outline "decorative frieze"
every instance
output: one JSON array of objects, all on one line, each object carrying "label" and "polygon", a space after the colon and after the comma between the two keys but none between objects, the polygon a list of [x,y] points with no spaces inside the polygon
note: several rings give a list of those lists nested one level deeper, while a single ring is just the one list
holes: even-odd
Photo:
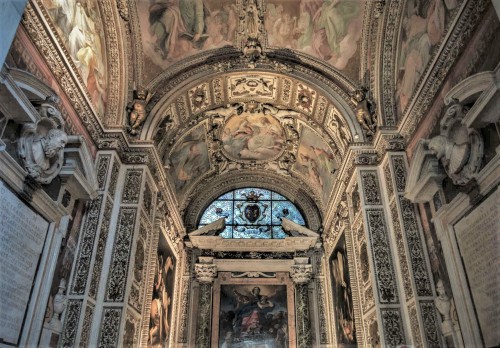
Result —
[{"label": "decorative frieze", "polygon": [[113,198],[114,198],[116,187],[117,185],[119,172],[120,168],[120,164],[119,164],[117,159],[116,158],[113,162],[113,166],[112,166],[109,184],[108,191],[109,195]]},{"label": "decorative frieze", "polygon": [[115,302],[120,302],[124,300],[128,271],[131,246],[134,232],[134,228],[137,211],[135,208],[121,208],[119,214],[117,230],[115,238],[113,251],[108,278],[106,294],[106,301]]},{"label": "decorative frieze", "polygon": [[120,329],[120,325],[122,310],[121,308],[104,307],[100,327],[98,346],[100,348],[117,347],[119,338]]}]

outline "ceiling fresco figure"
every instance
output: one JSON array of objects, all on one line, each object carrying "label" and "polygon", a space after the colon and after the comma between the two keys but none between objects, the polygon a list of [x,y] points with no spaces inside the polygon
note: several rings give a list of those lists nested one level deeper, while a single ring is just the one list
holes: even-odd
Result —
[{"label": "ceiling fresco figure", "polygon": [[400,112],[405,110],[431,58],[431,52],[440,41],[445,32],[445,26],[449,19],[449,12],[458,6],[458,0],[427,0],[423,1],[409,0],[406,6],[406,14],[403,18],[402,33],[403,40],[402,41],[399,56],[399,71],[397,93],[398,103],[397,105]]},{"label": "ceiling fresco figure", "polygon": [[76,66],[90,95],[93,105],[101,115],[104,114],[107,96],[106,92],[107,82],[106,66],[104,46],[104,38],[102,32],[102,26],[97,7],[97,2],[86,0],[77,1],[75,0],[43,0],[43,3],[55,24],[56,29],[66,45],[71,58]]},{"label": "ceiling fresco figure", "polygon": [[355,54],[357,50],[357,43],[361,36],[362,14],[363,2],[348,0],[300,0],[299,12],[290,12],[298,9],[286,6],[287,3],[276,0],[272,0],[267,4],[266,23],[270,45],[280,47],[296,49],[325,60],[336,68],[342,70],[346,68],[349,61]]}]

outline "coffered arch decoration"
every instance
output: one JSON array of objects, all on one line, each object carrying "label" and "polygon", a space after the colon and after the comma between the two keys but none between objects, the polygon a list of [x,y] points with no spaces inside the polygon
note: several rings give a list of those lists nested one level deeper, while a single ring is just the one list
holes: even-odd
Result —
[{"label": "coffered arch decoration", "polygon": [[64,58],[65,67],[69,70],[78,81],[83,93],[96,116],[106,125],[121,125],[126,97],[127,70],[118,68],[125,65],[126,60],[123,45],[124,40],[123,33],[116,4],[114,0],[62,2],[47,0],[37,0],[32,3],[37,7],[48,25],[50,33],[57,44]]},{"label": "coffered arch decoration", "polygon": [[180,208],[186,229],[189,231],[195,230],[200,219],[206,208],[217,198],[227,192],[238,188],[251,187],[267,189],[275,192],[287,198],[298,207],[303,214],[307,222],[308,227],[314,231],[318,231],[322,225],[322,215],[315,200],[301,182],[292,178],[286,179],[276,174],[271,172],[263,174],[250,169],[234,172],[230,172],[201,182],[196,187],[189,195],[182,204]]}]

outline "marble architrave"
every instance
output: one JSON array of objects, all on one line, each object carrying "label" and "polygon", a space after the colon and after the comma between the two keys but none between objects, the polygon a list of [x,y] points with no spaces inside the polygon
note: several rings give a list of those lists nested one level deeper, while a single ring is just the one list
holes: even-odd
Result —
[{"label": "marble architrave", "polygon": [[17,344],[19,339],[37,268],[47,234],[49,223],[25,204],[0,181],[0,234],[0,338],[4,343]]}]

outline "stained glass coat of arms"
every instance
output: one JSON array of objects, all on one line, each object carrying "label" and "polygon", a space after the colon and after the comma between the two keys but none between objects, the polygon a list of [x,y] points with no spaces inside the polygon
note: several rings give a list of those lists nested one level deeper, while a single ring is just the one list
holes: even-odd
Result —
[{"label": "stained glass coat of arms", "polygon": [[283,196],[273,191],[257,188],[244,188],[234,190],[226,193],[220,196],[209,205],[202,216],[198,227],[204,226],[221,218],[225,218],[226,228],[220,235],[225,238],[262,238],[266,239],[277,238],[285,238],[286,235],[281,226],[281,219],[286,218],[300,225],[305,225],[305,221],[302,215],[298,209],[293,203]]}]

